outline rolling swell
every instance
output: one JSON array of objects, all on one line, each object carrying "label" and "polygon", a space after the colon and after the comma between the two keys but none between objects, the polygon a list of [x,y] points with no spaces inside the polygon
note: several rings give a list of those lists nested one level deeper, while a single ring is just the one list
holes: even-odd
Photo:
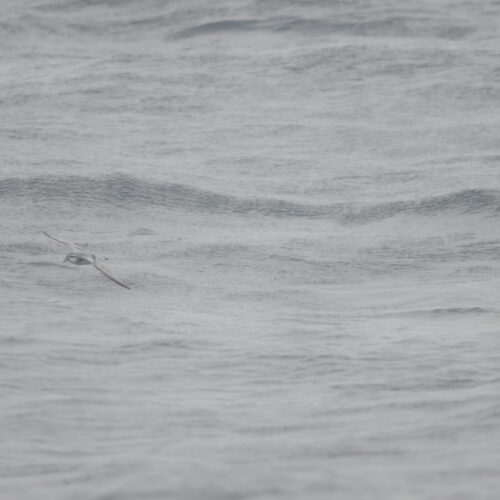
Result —
[{"label": "rolling swell", "polygon": [[243,215],[254,213],[272,217],[311,218],[334,219],[341,223],[348,224],[365,223],[403,215],[424,216],[433,216],[445,213],[453,215],[473,214],[496,215],[500,214],[500,191],[485,189],[471,189],[414,200],[376,203],[359,205],[346,203],[312,205],[275,199],[246,198],[216,193],[181,184],[151,182],[128,176],[119,174],[96,178],[77,176],[41,176],[33,178],[10,178],[0,180],[0,201],[16,202],[21,199],[42,203],[66,203],[77,206],[96,206],[109,204],[126,209],[133,209],[142,206],[156,206],[185,211],[197,211]]},{"label": "rolling swell", "polygon": [[251,18],[218,20],[192,26],[177,33],[177,38],[186,38],[206,35],[253,31],[276,32],[296,32],[308,35],[329,34],[340,33],[355,36],[383,36],[406,37],[421,37],[425,36],[455,40],[466,37],[472,30],[469,26],[462,24],[453,24],[446,18],[430,19],[426,16],[395,16],[388,13],[379,18],[362,21],[353,21],[349,19],[340,19],[336,16],[316,18],[285,16],[279,16],[260,19]]}]

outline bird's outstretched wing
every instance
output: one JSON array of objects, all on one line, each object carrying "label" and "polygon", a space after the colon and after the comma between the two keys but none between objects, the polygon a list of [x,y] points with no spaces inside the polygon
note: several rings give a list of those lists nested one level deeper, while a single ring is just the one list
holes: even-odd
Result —
[{"label": "bird's outstretched wing", "polygon": [[65,246],[71,250],[75,251],[79,251],[83,250],[83,248],[75,243],[65,241],[57,238],[44,231],[41,232],[48,238],[56,242]]},{"label": "bird's outstretched wing", "polygon": [[121,282],[116,278],[106,269],[100,265],[97,261],[96,257],[93,254],[92,259],[93,259],[92,263],[95,268],[105,276],[112,281],[121,286],[127,289],[130,289],[130,287]]}]

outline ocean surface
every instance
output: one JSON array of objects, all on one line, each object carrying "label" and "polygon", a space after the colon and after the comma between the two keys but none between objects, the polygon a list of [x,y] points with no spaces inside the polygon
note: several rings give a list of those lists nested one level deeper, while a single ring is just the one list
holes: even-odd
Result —
[{"label": "ocean surface", "polygon": [[[500,4],[498,0],[302,0],[3,0],[0,24],[0,496],[1,500],[329,500],[497,500],[500,488]],[[119,287],[92,267],[63,263],[66,249],[42,235],[42,230],[108,258],[104,265],[132,290]]]}]

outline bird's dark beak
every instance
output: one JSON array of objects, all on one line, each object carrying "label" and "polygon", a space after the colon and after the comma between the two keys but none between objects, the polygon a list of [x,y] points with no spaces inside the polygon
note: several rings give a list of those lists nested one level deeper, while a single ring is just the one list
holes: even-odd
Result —
[{"label": "bird's dark beak", "polygon": [[63,261],[63,263],[68,261],[68,257],[67,255]]}]

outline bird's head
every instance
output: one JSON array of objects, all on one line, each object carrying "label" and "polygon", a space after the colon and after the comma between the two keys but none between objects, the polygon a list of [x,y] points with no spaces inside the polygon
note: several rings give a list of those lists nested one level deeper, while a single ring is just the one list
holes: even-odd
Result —
[{"label": "bird's head", "polygon": [[71,260],[75,258],[75,255],[72,253],[71,253],[67,255],[66,256],[63,262],[63,263],[66,262],[71,262]]}]

